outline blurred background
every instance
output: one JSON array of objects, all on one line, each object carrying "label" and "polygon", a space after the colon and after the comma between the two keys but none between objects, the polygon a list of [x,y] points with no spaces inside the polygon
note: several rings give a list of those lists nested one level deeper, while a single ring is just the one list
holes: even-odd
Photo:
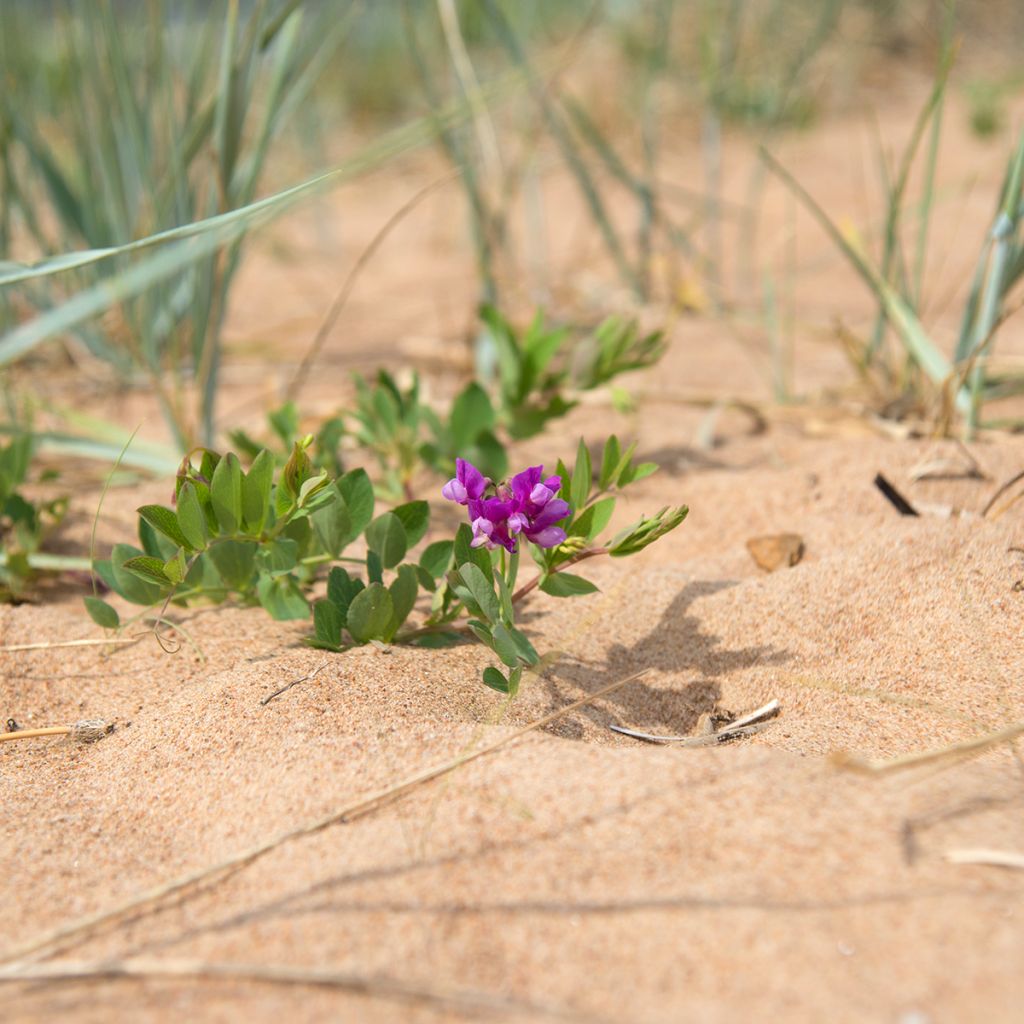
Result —
[{"label": "blurred background", "polygon": [[[613,312],[666,332],[670,343],[659,385],[681,400],[849,407],[903,429],[969,433],[987,426],[1017,427],[1024,351],[1013,319],[1024,262],[1019,236],[1024,6],[1014,0],[336,0],[5,2],[0,7],[0,383],[5,434],[31,438],[34,454],[100,481],[135,428],[139,431],[123,464],[164,473],[191,447],[267,430],[266,414],[278,412],[280,433],[342,422],[355,393],[352,372],[420,372],[426,397],[443,405],[474,374],[486,384],[497,371],[482,302],[521,324],[541,310],[550,323],[585,331]],[[615,408],[635,408],[643,393],[616,388]]]}]

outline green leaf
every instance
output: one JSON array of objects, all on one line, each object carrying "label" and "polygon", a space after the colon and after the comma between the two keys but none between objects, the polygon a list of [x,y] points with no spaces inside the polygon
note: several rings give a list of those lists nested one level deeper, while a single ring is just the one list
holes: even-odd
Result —
[{"label": "green leaf", "polygon": [[170,540],[177,546],[190,550],[194,548],[179,525],[178,518],[171,509],[157,505],[147,505],[141,507],[137,510],[140,517]]},{"label": "green leaf", "polygon": [[620,446],[617,436],[611,435],[607,440],[603,449],[601,465],[599,476],[599,487],[603,490],[610,486],[614,478],[614,473],[620,458]]},{"label": "green leaf", "polygon": [[418,583],[416,567],[408,564],[404,564],[398,567],[396,578],[389,587],[393,608],[393,616],[389,635],[387,639],[391,639],[403,624],[414,607],[418,591]]},{"label": "green leaf", "polygon": [[326,470],[321,470],[316,475],[308,477],[300,486],[297,504],[300,508],[314,507],[317,503],[316,497],[323,489],[329,485],[329,479]]},{"label": "green leaf", "polygon": [[272,577],[262,574],[257,581],[256,590],[261,606],[277,621],[301,620],[309,617],[309,605],[293,578],[286,576]]},{"label": "green leaf", "polygon": [[457,396],[452,406],[449,422],[449,431],[454,449],[460,453],[468,450],[482,432],[491,430],[495,424],[495,413],[488,395],[478,383],[472,382]]},{"label": "green leaf", "polygon": [[391,595],[381,583],[373,582],[353,598],[348,610],[347,629],[357,643],[365,643],[372,639],[386,640],[394,612]]},{"label": "green leaf", "polygon": [[497,621],[492,630],[494,651],[505,665],[511,668],[519,667],[520,661],[519,649],[508,629],[503,623]]},{"label": "green leaf", "polygon": [[519,691],[520,683],[523,671],[522,667],[518,667],[509,672],[508,683],[508,692],[511,697],[515,697]]},{"label": "green leaf", "polygon": [[509,627],[508,632],[514,643],[521,659],[529,665],[535,665],[539,663],[541,659],[537,652],[529,640],[521,631],[514,627]]},{"label": "green leaf", "polygon": [[581,437],[578,447],[575,465],[573,472],[569,503],[574,511],[582,509],[586,503],[592,480],[592,470],[590,453]]},{"label": "green leaf", "polygon": [[467,563],[459,568],[458,572],[462,580],[473,596],[485,619],[492,623],[501,622],[501,609],[499,601],[494,589],[494,575],[492,569],[485,575],[478,566],[472,563]]},{"label": "green leaf", "polygon": [[345,623],[342,614],[331,600],[320,600],[313,605],[313,615],[315,636],[320,646],[332,650],[339,650],[341,646],[341,633]]},{"label": "green leaf", "polygon": [[664,507],[653,517],[643,518],[626,528],[614,537],[609,546],[609,554],[614,557],[620,557],[636,553],[677,527],[685,520],[689,510],[685,505],[672,508]]},{"label": "green leaf", "polygon": [[428,592],[433,593],[437,590],[437,581],[425,570],[418,564],[414,567],[420,586]]},{"label": "green leaf", "polygon": [[386,512],[372,521],[365,531],[367,545],[370,550],[379,555],[383,568],[392,568],[400,562],[409,548],[406,532],[400,519],[394,513]]},{"label": "green leaf", "polygon": [[480,642],[489,648],[493,648],[493,636],[489,627],[483,622],[477,619],[471,619],[467,621],[467,626]]},{"label": "green leaf", "polygon": [[117,629],[121,623],[118,611],[105,601],[97,597],[87,596],[83,599],[88,613],[95,623],[106,629]]},{"label": "green leaf", "polygon": [[428,529],[430,515],[427,501],[418,500],[395,507],[392,512],[400,521],[405,531],[407,548],[412,548],[422,539]]},{"label": "green leaf", "polygon": [[569,535],[582,537],[588,540],[594,540],[607,526],[615,509],[616,501],[615,497],[606,497],[596,502],[588,508],[573,521],[568,531]]},{"label": "green leaf", "polygon": [[336,485],[344,500],[350,516],[352,534],[349,541],[362,534],[373,518],[374,502],[374,493],[372,484],[365,470],[358,468],[347,473],[337,481]]},{"label": "green leaf", "polygon": [[259,572],[272,576],[278,576],[292,571],[298,563],[299,547],[297,540],[286,537],[279,537],[269,544],[261,545],[258,551]]},{"label": "green leaf", "polygon": [[110,563],[110,580],[104,574],[103,563],[97,563],[97,573],[122,596],[133,603],[144,605],[156,604],[163,596],[166,584],[157,585],[142,579],[125,568],[127,561],[143,554],[131,545],[117,544],[112,551]]},{"label": "green leaf", "polygon": [[310,518],[313,528],[325,551],[336,559],[353,538],[353,524],[348,506],[335,486],[329,489],[331,496],[312,512]]},{"label": "green leaf", "polygon": [[360,579],[351,577],[347,571],[340,567],[333,567],[328,575],[327,588],[327,598],[338,610],[341,616],[342,626],[346,624],[349,606],[356,595],[364,589],[365,585]]},{"label": "green leaf", "polygon": [[194,550],[203,550],[206,546],[208,537],[207,522],[198,498],[195,486],[191,481],[187,481],[182,484],[177,496],[177,519],[181,532],[188,542],[189,547]]},{"label": "green leaf", "polygon": [[452,541],[442,540],[431,544],[422,552],[418,564],[435,580],[440,579],[448,569],[450,565],[454,545]]},{"label": "green leaf", "polygon": [[184,580],[188,567],[185,559],[183,550],[179,549],[175,556],[165,561],[163,567],[164,573],[175,586]]},{"label": "green leaf", "polygon": [[[158,558],[162,561],[171,556],[178,548],[167,538],[158,532],[145,520],[140,517],[138,521],[138,530],[139,540],[145,554]],[[19,517],[12,515],[12,502],[21,501],[19,495],[13,495],[2,507],[3,511],[17,522]],[[26,505],[30,516],[25,523],[29,525],[34,524],[36,517],[35,509],[30,505]]]},{"label": "green leaf", "polygon": [[598,588],[591,582],[582,577],[563,572],[558,572],[547,577],[540,585],[539,589],[548,594],[555,597],[568,597],[584,595],[597,592]]},{"label": "green leaf", "polygon": [[212,477],[210,489],[212,507],[223,534],[234,534],[242,528],[242,486],[243,472],[237,456],[229,452],[217,465]]},{"label": "green leaf", "polygon": [[211,545],[207,553],[225,585],[231,590],[246,591],[251,584],[255,569],[255,560],[257,545],[254,541],[224,540]]},{"label": "green leaf", "polygon": [[246,533],[259,534],[265,526],[271,505],[271,496],[274,466],[274,458],[268,450],[262,448],[256,456],[242,482],[242,514]]},{"label": "green leaf", "polygon": [[139,555],[128,559],[123,564],[123,569],[142,580],[156,585],[163,588],[171,585],[173,581],[166,574],[162,560],[148,555]]},{"label": "green leaf", "polygon": [[502,693],[509,694],[510,690],[509,682],[500,670],[492,666],[489,666],[483,670],[482,677],[484,683],[489,687]]},{"label": "green leaf", "polygon": [[454,543],[454,551],[456,568],[468,563],[477,565],[486,576],[492,572],[493,564],[489,551],[483,546],[475,548],[471,546],[472,532],[468,524],[463,523],[458,527]]}]

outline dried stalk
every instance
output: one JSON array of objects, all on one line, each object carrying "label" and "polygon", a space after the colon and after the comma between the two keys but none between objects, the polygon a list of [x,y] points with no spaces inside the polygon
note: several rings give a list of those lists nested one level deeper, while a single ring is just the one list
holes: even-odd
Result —
[{"label": "dried stalk", "polygon": [[249,866],[261,857],[287,842],[320,832],[336,824],[349,823],[390,804],[423,785],[444,776],[469,763],[493,753],[529,733],[543,727],[647,674],[648,668],[612,683],[477,750],[413,774],[400,782],[345,805],[324,816],[287,831],[231,856],[214,865],[188,872],[120,903],[112,908],[89,915],[55,929],[12,950],[0,962],[8,964],[52,955],[86,938],[99,927],[130,913],[137,919],[142,909],[192,886]]}]

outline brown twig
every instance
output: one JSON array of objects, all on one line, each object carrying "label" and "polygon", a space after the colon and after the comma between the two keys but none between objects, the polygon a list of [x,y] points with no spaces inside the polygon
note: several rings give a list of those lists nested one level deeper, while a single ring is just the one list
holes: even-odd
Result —
[{"label": "brown twig", "polygon": [[291,681],[282,687],[260,700],[260,704],[265,706],[277,697],[281,695],[302,682],[307,681],[313,678],[327,665],[326,661],[320,664],[311,673]]},{"label": "brown twig", "polygon": [[345,991],[358,995],[424,1005],[474,1016],[479,1014],[575,1020],[594,1019],[557,1007],[549,1007],[475,991],[447,990],[384,976],[374,976],[324,969],[267,964],[215,963],[193,960],[133,958],[128,960],[94,963],[74,961],[0,969],[0,983],[65,982],[75,983],[119,979],[147,979],[243,981],[272,985],[326,988]]},{"label": "brown twig", "polygon": [[986,504],[981,513],[982,517],[986,517],[1000,497],[1004,494],[1017,483],[1024,479],[1024,469],[1016,474],[1000,486]]},{"label": "brown twig", "polygon": [[831,756],[832,763],[837,767],[869,775],[885,774],[926,765],[952,763],[979,754],[992,747],[1009,742],[1024,734],[1024,722],[1018,722],[994,732],[935,750],[908,754],[884,761],[870,760],[845,751],[838,751]]},{"label": "brown twig", "polygon": [[69,726],[60,726],[29,729],[19,729],[0,733],[0,742],[10,741],[61,735],[70,735],[74,741],[83,743],[94,742],[113,731],[114,725],[100,720],[84,720]]},{"label": "brown twig", "polygon": [[54,648],[135,644],[148,635],[148,632],[129,638],[93,638],[63,641],[47,641],[31,643],[6,645],[0,648],[0,653],[16,652],[53,649]]},{"label": "brown twig", "polygon": [[320,818],[312,820],[235,854],[213,865],[191,871],[156,886],[109,909],[100,911],[59,927],[18,947],[3,957],[0,964],[52,955],[86,938],[99,927],[132,912],[137,920],[141,909],[197,884],[248,866],[266,854],[288,842],[323,831],[336,824],[352,822],[392,803],[421,786],[448,774],[467,764],[493,753],[520,738],[644,676],[649,670],[645,669],[618,680],[503,737],[472,752],[415,773],[395,784],[355,800]]}]

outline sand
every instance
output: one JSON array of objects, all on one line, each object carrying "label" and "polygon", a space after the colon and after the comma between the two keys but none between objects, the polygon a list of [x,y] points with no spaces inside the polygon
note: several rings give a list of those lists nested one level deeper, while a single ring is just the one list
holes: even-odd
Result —
[{"label": "sand", "polygon": [[[150,636],[123,649],[63,648],[1,655],[2,710],[25,728],[101,717],[117,729],[94,746],[53,739],[0,744],[2,959],[46,933],[322,817],[427,766],[463,755],[642,668],[643,678],[373,813],[285,843],[242,869],[154,904],[68,944],[39,965],[129,960],[181,967],[184,961],[331,973],[333,985],[187,976],[4,984],[4,1020],[421,1021],[497,1018],[639,1021],[1015,1021],[1024,1000],[1024,871],[947,862],[949,852],[973,847],[1024,853],[1024,771],[1015,750],[1001,746],[966,762],[870,778],[836,768],[832,755],[841,750],[880,760],[946,746],[1024,720],[1021,655],[1024,501],[996,516],[979,514],[999,482],[1024,467],[1024,439],[989,433],[971,448],[986,477],[914,481],[920,462],[961,456],[955,442],[890,438],[854,405],[771,409],[764,379],[720,324],[700,317],[676,323],[664,364],[632,380],[638,410],[622,418],[603,396],[582,405],[551,436],[516,449],[520,460],[568,455],[578,436],[603,437],[611,422],[663,468],[624,497],[616,522],[676,501],[693,510],[682,528],[634,560],[588,562],[600,594],[569,602],[534,594],[522,619],[537,648],[564,652],[545,677],[530,677],[512,706],[478,682],[485,652],[364,648],[333,656],[301,646],[304,624],[273,624],[259,609],[193,609],[181,618],[195,645],[166,655]],[[71,585],[38,604],[0,607],[0,644],[97,637]],[[778,698],[782,713],[759,735],[707,749],[652,746],[611,732],[612,723],[656,733],[694,734],[705,714],[747,711]],[[359,310],[324,358],[342,391],[342,366],[368,359],[382,326]],[[787,531],[803,536],[807,553],[798,565],[766,575],[744,547],[749,537]],[[126,537],[135,503],[166,498],[165,480],[112,494],[99,529],[101,545]],[[835,349],[811,337],[800,371],[821,390],[849,377]],[[871,484],[880,470],[927,514],[901,518]],[[765,423],[727,409],[712,424],[697,395],[756,401]],[[71,550],[87,536],[97,491],[87,489],[62,541]],[[390,313],[407,341],[428,299],[420,292]],[[238,372],[239,402],[257,407],[262,384]],[[850,315],[866,308],[857,287],[838,281]],[[326,370],[310,386],[325,409],[332,396]],[[239,336],[247,330],[244,308],[231,321]],[[249,278],[253,296],[261,279],[258,258]],[[315,672],[265,705],[268,694]],[[1020,352],[1019,331],[1001,351]],[[905,126],[912,103],[892,115]]]}]

